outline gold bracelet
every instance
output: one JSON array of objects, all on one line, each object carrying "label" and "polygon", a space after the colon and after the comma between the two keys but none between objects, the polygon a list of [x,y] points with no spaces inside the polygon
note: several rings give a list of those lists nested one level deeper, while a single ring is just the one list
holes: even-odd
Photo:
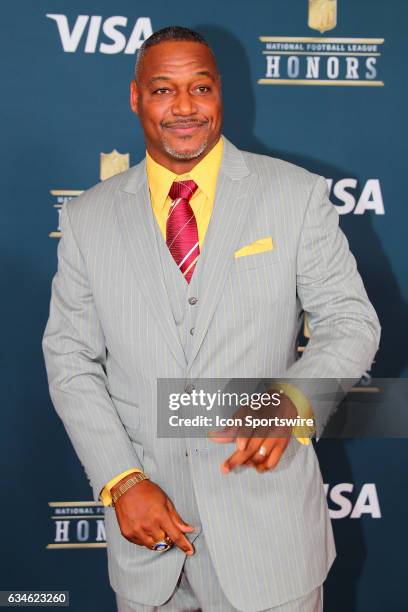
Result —
[{"label": "gold bracelet", "polygon": [[120,497],[129,489],[136,484],[144,480],[150,478],[146,474],[140,471],[131,475],[121,484],[120,484],[112,495],[112,506],[115,507],[115,504]]}]

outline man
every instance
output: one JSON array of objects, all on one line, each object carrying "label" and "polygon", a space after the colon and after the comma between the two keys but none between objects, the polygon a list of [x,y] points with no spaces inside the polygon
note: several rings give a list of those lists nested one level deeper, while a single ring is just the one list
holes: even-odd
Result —
[{"label": "man", "polygon": [[[239,150],[221,134],[222,114],[221,81],[212,52],[201,35],[185,28],[173,27],[155,33],[141,46],[131,87],[131,108],[139,116],[146,142],[146,158],[130,170],[99,184],[63,207],[58,273],[53,282],[50,316],[43,342],[52,399],[92,485],[95,499],[106,504],[105,518],[109,574],[120,612],[135,610],[193,610],[303,612],[322,610],[322,586],[336,553],[319,467],[313,446],[286,428],[280,436],[261,436],[257,429],[250,438],[227,431],[223,439],[157,437],[157,379],[182,379],[185,393],[194,393],[194,380],[215,378],[357,379],[370,367],[379,343],[380,327],[327,194],[326,180],[288,163]],[[305,414],[311,407],[300,385],[283,387],[281,415]],[[301,359],[296,360],[296,344],[303,309],[308,315],[311,339]],[[331,407],[313,403],[317,435],[321,435]]]}]

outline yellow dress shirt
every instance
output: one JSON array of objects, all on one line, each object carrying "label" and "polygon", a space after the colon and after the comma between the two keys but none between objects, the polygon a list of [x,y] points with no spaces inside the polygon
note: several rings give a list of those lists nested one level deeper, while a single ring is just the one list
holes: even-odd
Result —
[{"label": "yellow dress shirt", "polygon": [[[146,170],[153,211],[163,237],[166,241],[166,222],[172,200],[168,195],[172,184],[175,180],[192,179],[198,186],[190,201],[197,222],[200,250],[202,247],[211,216],[215,197],[217,178],[221,163],[223,147],[223,140],[221,136],[219,141],[203,159],[188,173],[177,175],[159,164],[146,152]],[[314,417],[310,404],[303,394],[289,385],[279,387],[295,404],[300,417]],[[100,493],[100,497],[105,507],[112,504],[110,489],[127,475],[134,472],[142,471],[138,468],[131,468],[115,477],[107,483]],[[309,437],[298,437],[299,442],[306,444],[311,442]],[[250,250],[244,254],[252,254]]]},{"label": "yellow dress shirt", "polygon": [[166,242],[166,222],[172,199],[168,196],[172,183],[177,180],[189,179],[194,181],[199,186],[189,201],[196,218],[200,250],[202,247],[212,212],[215,195],[217,178],[221,162],[223,147],[222,136],[217,143],[209,153],[188,173],[177,175],[159,164],[146,152],[146,168],[152,206],[158,225]]}]

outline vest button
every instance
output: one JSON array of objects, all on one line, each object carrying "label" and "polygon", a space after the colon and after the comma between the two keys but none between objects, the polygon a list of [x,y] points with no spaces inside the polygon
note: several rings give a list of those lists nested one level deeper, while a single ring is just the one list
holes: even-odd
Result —
[{"label": "vest button", "polygon": [[194,333],[195,327],[192,327],[190,330],[190,334],[193,335]]},{"label": "vest button", "polygon": [[190,297],[188,300],[189,304],[191,305],[195,305],[197,303],[198,299],[195,297]]},{"label": "vest button", "polygon": [[184,391],[189,394],[191,394],[195,388],[193,384],[189,383],[187,383],[184,388]]}]

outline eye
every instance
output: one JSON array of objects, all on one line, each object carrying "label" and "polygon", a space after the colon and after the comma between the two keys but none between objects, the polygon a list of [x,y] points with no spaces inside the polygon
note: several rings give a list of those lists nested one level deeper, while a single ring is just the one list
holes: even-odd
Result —
[{"label": "eye", "polygon": [[162,95],[167,92],[170,91],[168,88],[163,87],[153,91],[152,93],[155,94]]},{"label": "eye", "polygon": [[200,93],[206,93],[210,91],[210,87],[208,86],[198,86],[196,89],[200,91]]}]

